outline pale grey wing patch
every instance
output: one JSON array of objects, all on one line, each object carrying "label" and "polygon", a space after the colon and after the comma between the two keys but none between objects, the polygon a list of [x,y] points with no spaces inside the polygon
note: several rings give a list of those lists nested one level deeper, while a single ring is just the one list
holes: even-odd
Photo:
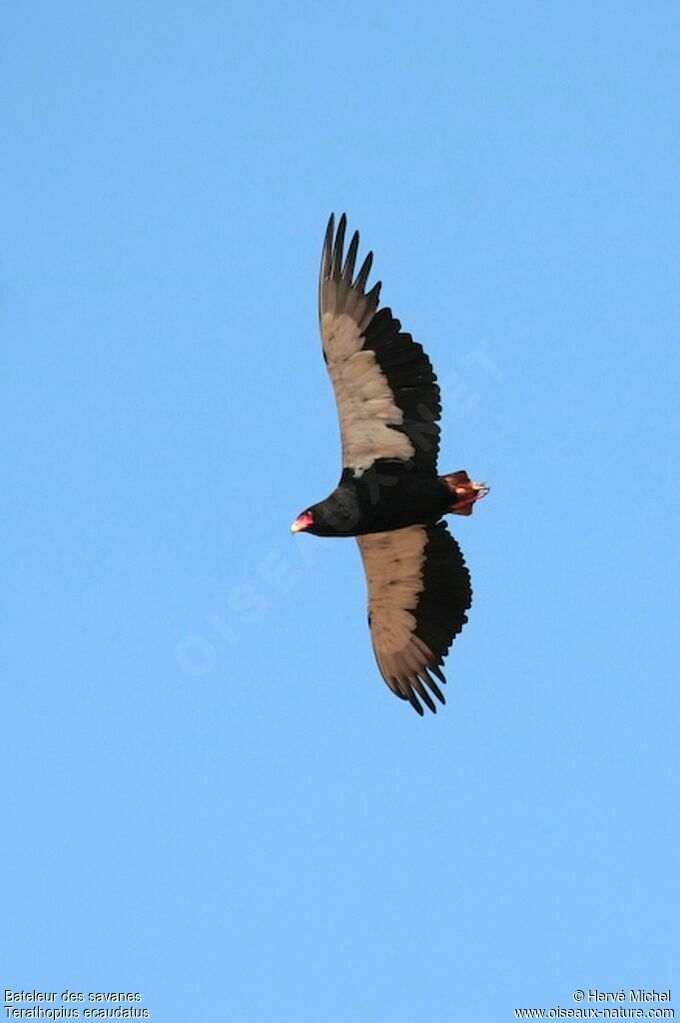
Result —
[{"label": "pale grey wing patch", "polygon": [[328,370],[334,389],[340,424],[343,466],[360,472],[369,468],[379,459],[393,459],[408,460],[414,455],[414,447],[407,435],[391,428],[403,423],[403,412],[396,404],[387,380],[377,362],[375,352],[362,349],[364,339],[352,317],[345,313],[337,314],[324,313],[321,324]]},{"label": "pale grey wing patch", "polygon": [[416,633],[417,623],[416,612],[424,586],[424,575],[428,534],[426,527],[416,525],[388,532],[371,534],[357,537],[367,579],[369,619],[373,648],[380,671],[388,685],[399,697],[409,700],[417,711],[422,714],[418,695],[433,712],[437,709],[428,689],[444,704],[444,697],[431,674],[443,680],[436,656]]},{"label": "pale grey wing patch", "polygon": [[347,218],[343,215],[334,234],[334,218],[330,217],[322,253],[319,292],[319,315],[324,354],[335,394],[340,424],[344,467],[361,472],[381,458],[409,460],[416,450],[407,435],[391,427],[403,424],[403,412],[396,403],[387,378],[379,366],[374,350],[364,350],[364,334],[378,307],[380,282],[366,293],[365,287],[372,263],[372,252],[367,256],[357,276],[353,279],[359,243],[358,231],[352,237],[344,264],[342,259]]}]

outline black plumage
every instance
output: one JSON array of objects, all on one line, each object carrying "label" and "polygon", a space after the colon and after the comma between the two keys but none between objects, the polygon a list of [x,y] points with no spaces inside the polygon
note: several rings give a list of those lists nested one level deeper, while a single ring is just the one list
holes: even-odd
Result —
[{"label": "black plumage", "polygon": [[403,413],[404,421],[395,427],[410,439],[414,447],[413,462],[416,467],[428,472],[436,468],[439,446],[440,431],[438,422],[441,415],[440,390],[430,361],[420,344],[414,342],[411,335],[401,331],[400,321],[393,316],[390,308],[384,308],[375,314],[365,333],[364,349],[374,351],[378,365],[386,378],[397,405]]}]

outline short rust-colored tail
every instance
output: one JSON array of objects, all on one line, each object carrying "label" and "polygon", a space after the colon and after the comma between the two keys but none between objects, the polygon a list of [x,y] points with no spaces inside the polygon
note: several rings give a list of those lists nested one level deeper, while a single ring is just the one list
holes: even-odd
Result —
[{"label": "short rust-colored tail", "polygon": [[453,513],[467,516],[472,514],[475,502],[486,496],[490,488],[485,484],[472,481],[465,469],[439,477],[448,486],[454,496],[454,500],[448,511]]}]

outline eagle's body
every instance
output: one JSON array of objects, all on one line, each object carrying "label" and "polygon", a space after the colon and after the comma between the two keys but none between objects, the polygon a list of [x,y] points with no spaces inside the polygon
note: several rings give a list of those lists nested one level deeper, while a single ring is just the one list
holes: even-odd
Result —
[{"label": "eagle's body", "polygon": [[433,524],[451,507],[455,497],[443,479],[403,462],[380,459],[358,477],[352,469],[344,469],[339,485],[327,499],[311,507],[313,522],[306,531],[323,536],[355,536],[398,529],[418,523]]},{"label": "eagle's body", "polygon": [[419,698],[434,711],[435,707],[428,689],[444,703],[443,696],[432,675],[444,681],[440,666],[452,641],[464,624],[471,599],[469,576],[458,546],[439,519],[447,512],[469,515],[476,500],[487,492],[485,485],[473,483],[464,471],[438,476],[437,467],[439,440],[440,392],[428,357],[387,308],[377,311],[380,285],[364,290],[373,259],[370,253],[355,278],[354,271],[359,239],[355,232],[344,258],[345,215],[334,233],[334,217],[330,218],[323,249],[320,279],[319,310],[324,356],[336,396],[342,437],[343,467],[340,483],[330,496],[301,513],[291,529],[326,536],[356,536],[364,562],[369,592],[369,620],[377,662],[390,688],[422,714]]}]

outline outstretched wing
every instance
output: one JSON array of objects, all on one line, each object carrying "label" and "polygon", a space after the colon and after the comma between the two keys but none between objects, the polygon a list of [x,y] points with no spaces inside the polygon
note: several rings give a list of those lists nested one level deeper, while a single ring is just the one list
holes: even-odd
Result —
[{"label": "outstretched wing", "polygon": [[322,252],[319,299],[320,324],[324,354],[334,389],[339,414],[343,455],[343,467],[361,472],[380,459],[412,460],[419,468],[435,471],[439,445],[440,392],[429,358],[411,335],[401,331],[401,325],[388,307],[377,312],[381,283],[365,290],[374,255],[369,253],[355,277],[354,272],[360,237],[355,231],[344,257],[346,218],[343,213],[335,233],[333,215],[329,220]]},{"label": "outstretched wing", "polygon": [[444,697],[431,675],[445,682],[440,666],[453,640],[465,624],[472,597],[469,574],[457,543],[443,522],[432,526],[416,525],[388,532],[370,534],[357,537],[364,564],[368,588],[369,622],[374,651],[381,672],[389,687],[401,698],[408,699],[419,714],[424,714],[418,697],[434,712],[437,708],[427,688],[444,704]]}]

